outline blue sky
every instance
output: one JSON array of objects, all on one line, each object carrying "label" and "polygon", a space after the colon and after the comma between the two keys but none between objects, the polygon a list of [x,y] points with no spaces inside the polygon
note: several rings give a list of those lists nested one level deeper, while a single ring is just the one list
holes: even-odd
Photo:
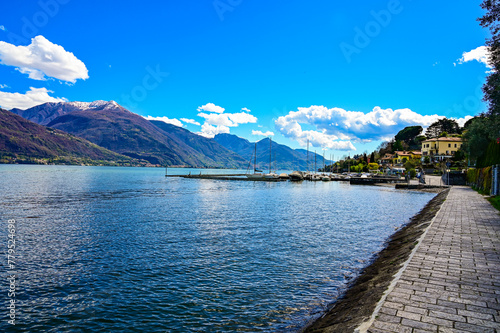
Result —
[{"label": "blue sky", "polygon": [[74,101],[114,100],[130,110],[143,116],[158,117],[207,136],[226,131],[254,141],[272,133],[275,141],[297,148],[310,141],[314,149],[336,157],[372,150],[406,126],[417,125],[427,126],[439,117],[452,117],[463,121],[485,110],[480,90],[488,69],[479,59],[487,33],[475,20],[483,14],[479,0],[457,1],[404,0],[343,2],[337,1],[251,1],[245,0],[141,1],[20,0],[0,2],[0,106],[7,108],[60,99]]}]

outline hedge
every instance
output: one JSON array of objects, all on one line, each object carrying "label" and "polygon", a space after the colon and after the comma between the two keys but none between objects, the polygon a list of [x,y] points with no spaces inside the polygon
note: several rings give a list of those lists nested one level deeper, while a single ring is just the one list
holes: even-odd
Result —
[{"label": "hedge", "polygon": [[491,190],[492,182],[492,166],[479,169],[469,169],[467,173],[467,183],[474,188],[485,192],[489,194]]}]

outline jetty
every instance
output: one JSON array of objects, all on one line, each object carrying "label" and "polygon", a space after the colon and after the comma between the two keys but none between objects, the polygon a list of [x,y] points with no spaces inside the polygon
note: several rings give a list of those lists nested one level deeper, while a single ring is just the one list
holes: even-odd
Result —
[{"label": "jetty", "polygon": [[211,173],[203,174],[202,172],[195,174],[170,174],[166,173],[165,177],[177,177],[191,179],[205,179],[218,180],[241,181],[256,181],[271,182],[294,181],[343,181],[355,185],[366,185],[395,184],[395,189],[405,189],[424,190],[449,188],[442,183],[439,177],[435,176],[426,176],[427,183],[423,184],[416,180],[407,180],[396,175],[374,174],[373,175],[367,174],[362,175],[356,174],[319,173],[295,171],[289,174],[283,173],[279,175],[271,173],[267,174],[259,173],[253,173],[215,174]]}]

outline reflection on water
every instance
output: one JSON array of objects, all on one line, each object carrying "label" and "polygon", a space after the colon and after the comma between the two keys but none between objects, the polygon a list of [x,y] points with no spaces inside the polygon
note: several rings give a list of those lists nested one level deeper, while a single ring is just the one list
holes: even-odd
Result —
[{"label": "reflection on water", "polygon": [[[18,312],[16,331],[130,331],[143,332],[185,331],[196,332],[219,331],[288,331],[298,328],[333,301],[349,278],[353,277],[383,245],[384,241],[432,198],[433,194],[398,191],[387,188],[355,186],[340,182],[269,183],[165,178],[163,169],[134,168],[0,165],[0,235],[6,240],[8,219],[16,219],[17,225]],[[0,285],[0,292],[6,296],[8,285]],[[3,320],[0,330],[5,330],[7,323]]]}]

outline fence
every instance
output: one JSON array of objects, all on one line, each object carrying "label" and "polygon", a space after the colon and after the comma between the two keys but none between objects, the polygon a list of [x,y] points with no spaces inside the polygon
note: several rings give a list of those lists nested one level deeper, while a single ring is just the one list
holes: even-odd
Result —
[{"label": "fence", "polygon": [[500,194],[500,165],[496,165],[492,167],[492,184],[491,195],[495,196]]}]

